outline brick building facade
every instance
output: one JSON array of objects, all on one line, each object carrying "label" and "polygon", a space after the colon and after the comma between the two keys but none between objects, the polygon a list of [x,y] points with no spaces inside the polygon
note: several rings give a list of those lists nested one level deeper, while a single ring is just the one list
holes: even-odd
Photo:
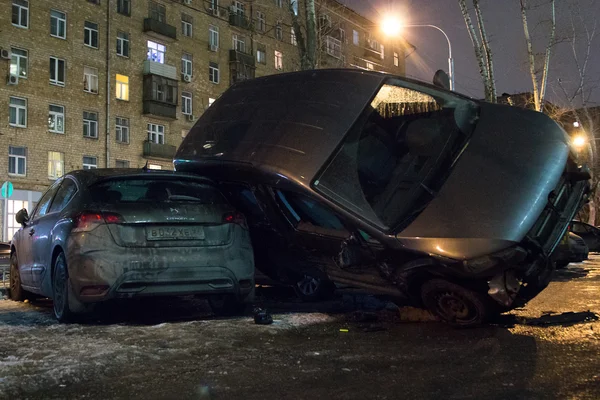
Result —
[{"label": "brick building facade", "polygon": [[[22,207],[31,209],[52,180],[70,170],[98,167],[141,167],[147,163],[154,168],[172,168],[171,160],[176,148],[199,115],[231,84],[243,79],[298,70],[300,65],[289,0],[259,0],[247,1],[215,0],[8,0],[2,5],[7,9],[0,16],[0,74],[4,80],[0,84],[0,181],[11,181],[16,191],[10,199],[0,199],[0,239],[9,240],[15,230],[14,213]],[[333,0],[317,1],[318,48],[318,67],[352,67],[378,70],[404,75],[405,46],[401,40],[377,38],[374,23]],[[298,20],[303,21],[304,1],[299,0]]]}]

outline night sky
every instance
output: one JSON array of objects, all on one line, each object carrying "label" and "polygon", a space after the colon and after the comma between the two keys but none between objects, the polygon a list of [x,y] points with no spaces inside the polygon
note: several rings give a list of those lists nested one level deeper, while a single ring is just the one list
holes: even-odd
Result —
[{"label": "night sky", "polygon": [[[483,97],[483,90],[475,56],[457,0],[342,0],[350,7],[376,21],[391,11],[406,20],[406,24],[431,24],[439,26],[447,33],[451,41],[455,66],[456,91],[478,98]],[[481,5],[494,57],[497,94],[531,91],[531,83],[524,36],[518,0],[481,0]],[[402,35],[418,49],[407,60],[407,75],[430,82],[436,69],[447,69],[448,48],[442,33],[430,28],[407,28]],[[550,67],[548,100],[565,105],[565,97],[557,83],[559,77],[569,92],[573,92],[578,76],[569,42],[564,42],[557,45]],[[593,29],[595,21],[600,21],[600,0],[557,0],[557,38],[568,37],[571,30],[572,6],[579,4],[589,29]],[[544,21],[548,21],[550,14],[547,0],[530,0],[537,8],[528,13],[530,31],[534,38],[534,51],[545,52],[545,38],[549,31],[549,24],[544,25]],[[599,87],[592,95],[592,101],[600,106],[600,27],[599,23],[588,67],[588,85]],[[585,48],[580,48],[582,56]],[[584,25],[578,21],[579,28]]]}]

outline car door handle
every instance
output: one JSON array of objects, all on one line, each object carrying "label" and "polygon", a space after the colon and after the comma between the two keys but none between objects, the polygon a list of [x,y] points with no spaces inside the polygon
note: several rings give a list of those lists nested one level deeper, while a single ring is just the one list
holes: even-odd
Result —
[{"label": "car door handle", "polygon": [[29,235],[32,236],[35,232],[36,231],[32,228],[31,230],[30,228]]}]

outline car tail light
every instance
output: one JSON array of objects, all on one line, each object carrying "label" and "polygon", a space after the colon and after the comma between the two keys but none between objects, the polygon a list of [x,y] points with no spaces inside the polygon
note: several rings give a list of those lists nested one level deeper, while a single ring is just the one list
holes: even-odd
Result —
[{"label": "car tail light", "polygon": [[75,218],[75,227],[71,232],[88,232],[93,230],[99,226],[103,224],[109,224],[122,223],[123,221],[122,217],[119,214],[113,213],[87,212],[83,212]]},{"label": "car tail light", "polygon": [[223,215],[223,222],[226,223],[231,223],[239,225],[243,227],[243,228],[247,228],[247,225],[246,220],[243,214],[238,212],[233,212],[235,213],[228,213]]}]

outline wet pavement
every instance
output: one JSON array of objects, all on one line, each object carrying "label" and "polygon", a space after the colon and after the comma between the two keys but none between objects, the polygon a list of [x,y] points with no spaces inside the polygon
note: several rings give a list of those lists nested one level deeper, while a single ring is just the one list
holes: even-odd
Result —
[{"label": "wet pavement", "polygon": [[100,309],[95,317],[82,324],[60,325],[51,316],[51,301],[45,299],[23,304],[0,299],[0,398],[53,399],[83,398],[88,399],[363,399],[600,399],[600,271],[600,255],[591,255],[592,259],[558,272],[550,286],[524,308],[502,316],[495,324],[473,329],[454,329],[435,321],[428,314],[418,310],[386,308],[374,311],[384,305],[363,297],[312,304],[297,303],[285,290],[262,290],[260,304],[272,311],[275,322],[271,325],[255,325],[251,316],[222,320],[212,316],[204,300],[190,298],[145,301],[116,304]]}]

